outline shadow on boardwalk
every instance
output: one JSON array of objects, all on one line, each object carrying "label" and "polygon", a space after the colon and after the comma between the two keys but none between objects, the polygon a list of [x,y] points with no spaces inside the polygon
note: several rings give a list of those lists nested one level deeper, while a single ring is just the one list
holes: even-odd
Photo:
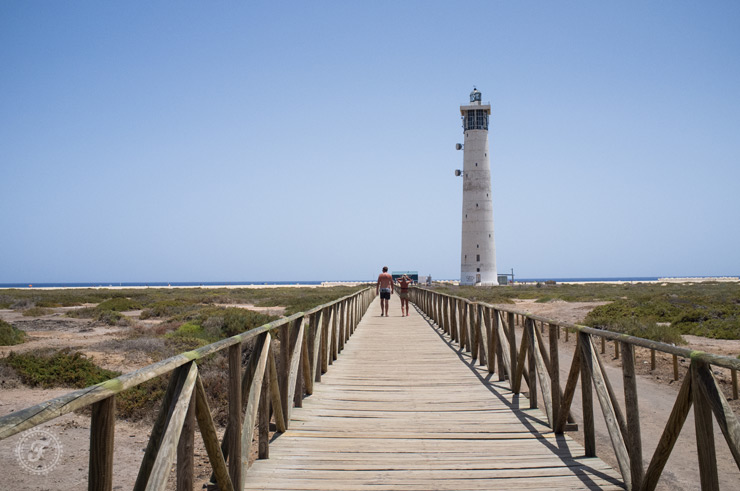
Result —
[{"label": "shadow on boardwalk", "polygon": [[473,365],[468,355],[462,352],[416,311],[406,318],[392,312],[399,311],[398,300],[393,298],[390,317],[381,317],[377,300],[373,303],[340,357],[300,408],[294,410],[290,429],[270,445],[270,459],[256,461],[246,476],[246,489],[385,490],[427,490],[538,489],[622,489],[619,474],[596,458],[583,458],[583,448],[567,436],[556,436],[544,423],[544,415],[538,410],[520,408],[520,398]]}]

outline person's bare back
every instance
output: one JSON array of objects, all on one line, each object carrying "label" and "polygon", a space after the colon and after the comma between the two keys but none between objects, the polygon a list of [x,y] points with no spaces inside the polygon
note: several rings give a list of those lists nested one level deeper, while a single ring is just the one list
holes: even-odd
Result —
[{"label": "person's bare back", "polygon": [[393,282],[391,274],[387,273],[381,273],[378,278],[378,288],[391,288],[392,290]]},{"label": "person's bare back", "polygon": [[381,310],[381,316],[388,316],[388,306],[391,294],[393,293],[394,287],[392,275],[388,273],[388,267],[384,266],[382,272],[379,276],[376,285],[376,295],[380,292]]}]

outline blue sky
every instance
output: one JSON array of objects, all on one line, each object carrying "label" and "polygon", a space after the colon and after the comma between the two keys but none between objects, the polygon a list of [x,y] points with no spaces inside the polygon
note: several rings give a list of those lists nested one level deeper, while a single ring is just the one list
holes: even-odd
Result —
[{"label": "blue sky", "polygon": [[459,278],[462,183],[452,172],[462,166],[460,110],[474,84],[492,104],[490,139],[498,269],[524,277],[576,277],[740,274],[740,192],[740,3],[670,1],[638,2],[391,2],[57,2],[7,1],[0,3],[0,266],[0,282],[321,280],[374,278],[382,265],[443,278]]}]

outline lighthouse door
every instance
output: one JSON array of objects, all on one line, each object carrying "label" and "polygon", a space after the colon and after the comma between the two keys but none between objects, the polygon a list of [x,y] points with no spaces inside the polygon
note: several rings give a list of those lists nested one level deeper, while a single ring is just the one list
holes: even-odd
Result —
[{"label": "lighthouse door", "polygon": [[480,283],[481,281],[481,277],[480,273],[477,273],[476,276],[476,283]]}]

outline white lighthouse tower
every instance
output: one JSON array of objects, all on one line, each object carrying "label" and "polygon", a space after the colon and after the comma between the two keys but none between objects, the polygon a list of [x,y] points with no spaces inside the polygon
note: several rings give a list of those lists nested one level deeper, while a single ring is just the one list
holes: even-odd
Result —
[{"label": "white lighthouse tower", "polygon": [[498,285],[495,257],[494,230],[492,207],[490,163],[488,137],[488,124],[491,111],[490,104],[481,104],[481,92],[474,88],[470,95],[470,104],[460,106],[464,131],[464,152],[462,172],[456,170],[456,175],[463,177],[462,240],[460,285]]}]

